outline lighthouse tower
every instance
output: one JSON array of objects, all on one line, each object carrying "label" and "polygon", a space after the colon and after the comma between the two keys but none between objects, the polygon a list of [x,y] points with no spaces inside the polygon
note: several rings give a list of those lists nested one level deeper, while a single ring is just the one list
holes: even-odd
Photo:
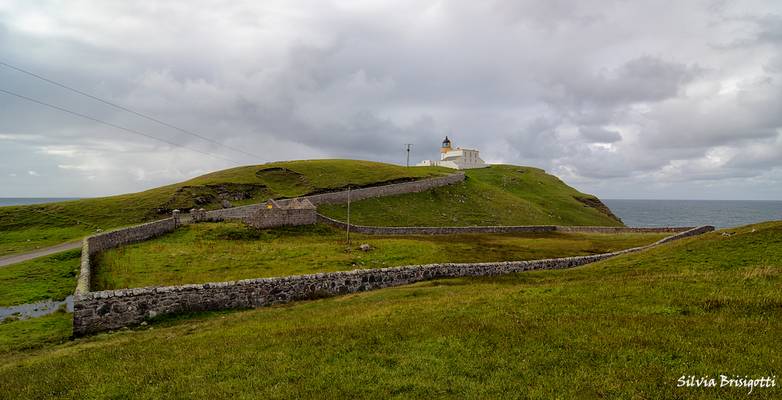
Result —
[{"label": "lighthouse tower", "polygon": [[447,153],[452,150],[451,142],[448,138],[447,135],[442,143],[440,151],[441,155],[441,161],[445,158]]}]

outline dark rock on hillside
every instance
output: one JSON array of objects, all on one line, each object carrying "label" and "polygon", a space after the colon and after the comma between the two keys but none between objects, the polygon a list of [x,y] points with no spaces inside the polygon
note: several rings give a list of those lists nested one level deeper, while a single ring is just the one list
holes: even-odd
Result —
[{"label": "dark rock on hillside", "polygon": [[619,222],[623,224],[623,221],[612,212],[602,201],[595,197],[580,197],[574,196],[574,199],[589,207],[595,208],[602,213]]}]

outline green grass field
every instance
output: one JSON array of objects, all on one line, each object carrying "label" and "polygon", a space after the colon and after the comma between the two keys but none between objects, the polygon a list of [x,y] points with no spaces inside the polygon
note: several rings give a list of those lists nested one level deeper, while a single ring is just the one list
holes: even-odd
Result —
[{"label": "green grass field", "polygon": [[[663,234],[568,234],[559,232],[526,234],[486,234],[390,236],[352,235],[351,251],[347,251],[345,233],[323,225],[258,230],[239,223],[205,223],[186,226],[154,240],[129,245],[103,252],[97,256],[94,269],[93,290],[199,283],[323,272],[445,262],[478,262],[537,259],[603,253],[648,244],[667,236]],[[374,250],[366,252],[357,249],[362,242],[371,245]]]},{"label": "green grass field", "polygon": [[[618,226],[622,225],[596,197],[581,193],[565,184],[556,177],[536,168],[507,165],[493,165],[488,168],[465,171],[467,178],[465,182],[424,192],[358,201],[351,204],[351,222],[359,225],[382,226],[424,226],[517,225],[577,225]],[[345,221],[347,212],[346,205],[325,205],[318,208],[321,213]]]},{"label": "green grass field", "polygon": [[717,232],[664,245],[657,248],[569,270],[527,272],[498,277],[445,279],[371,292],[244,311],[199,314],[163,320],[138,330],[126,330],[58,344],[69,334],[66,315],[0,324],[0,380],[5,396],[27,398],[343,398],[347,397],[398,398],[466,397],[473,398],[679,398],[696,399],[733,398],[780,399],[780,388],[753,390],[729,388],[676,388],[681,375],[717,375],[782,376],[782,323],[782,221],[729,230],[732,237]]},{"label": "green grass field", "polygon": [[49,299],[62,300],[73,293],[80,265],[80,259],[81,249],[64,252],[2,267],[0,267],[0,307],[41,301]]},{"label": "green grass field", "polygon": [[239,167],[212,173],[183,182],[136,193],[107,197],[77,200],[46,204],[0,207],[0,256],[15,254],[72,240],[94,233],[98,229],[108,229],[167,217],[173,209],[189,210],[194,207],[219,208],[222,199],[227,196],[234,205],[256,203],[270,198],[293,197],[328,190],[339,190],[349,185],[357,187],[401,180],[417,179],[447,174],[454,171],[441,168],[415,167],[410,168],[368,161],[344,160],[310,160],[268,163],[263,165]]}]

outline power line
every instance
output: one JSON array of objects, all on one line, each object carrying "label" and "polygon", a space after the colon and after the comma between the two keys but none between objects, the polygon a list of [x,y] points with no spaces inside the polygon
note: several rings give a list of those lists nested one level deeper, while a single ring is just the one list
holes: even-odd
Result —
[{"label": "power line", "polygon": [[2,89],[0,89],[0,93],[6,94],[57,110],[84,118],[96,122],[121,130],[138,135],[169,144],[170,145],[186,149],[234,163],[238,164],[242,164],[242,163],[211,153],[195,149],[173,142],[150,135],[136,130],[118,125],[102,120],[74,111],[55,105],[34,99],[17,93]]},{"label": "power line", "polygon": [[261,157],[245,151],[219,142],[215,140],[177,126],[147,115],[141,113],[123,106],[90,94],[69,86],[18,67],[14,66],[0,60],[0,65],[16,71],[36,78],[100,102],[120,110],[125,111],[146,119],[201,139],[212,143],[232,150],[257,159],[261,159]]}]

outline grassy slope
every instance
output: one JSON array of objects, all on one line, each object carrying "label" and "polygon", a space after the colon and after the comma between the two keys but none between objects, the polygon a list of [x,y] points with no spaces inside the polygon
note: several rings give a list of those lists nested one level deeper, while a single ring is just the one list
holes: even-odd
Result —
[{"label": "grassy slope", "polygon": [[[565,184],[556,177],[536,168],[502,165],[494,165],[489,168],[466,171],[467,179],[464,183],[440,188],[427,192],[364,200],[351,204],[351,222],[363,225],[388,226],[517,225],[532,225],[536,224],[622,226],[621,222],[594,208],[579,202],[576,197],[599,201],[593,196],[581,193]],[[320,206],[321,213],[343,220],[346,218],[346,206],[340,205]]]},{"label": "grassy slope", "polygon": [[[154,240],[130,245],[104,252],[97,257],[93,285],[94,290],[209,282],[345,270],[443,262],[479,262],[536,259],[602,253],[651,243],[665,236],[657,234],[571,234],[557,233],[535,234],[499,234],[491,235],[473,234],[438,236],[374,236],[352,235],[354,251],[346,252],[345,233],[326,226],[282,228],[260,231],[238,223],[193,224]],[[364,252],[354,248],[363,243],[373,245],[374,251]]]},{"label": "grassy slope", "polygon": [[61,300],[73,293],[76,278],[80,265],[80,259],[81,249],[64,252],[11,265],[0,268],[0,307],[5,306],[29,303],[50,299]]},{"label": "grassy slope", "polygon": [[[38,205],[0,207],[0,256],[14,254],[71,240],[90,234],[99,228],[104,230],[161,218],[175,208],[187,210],[193,207],[220,208],[221,194],[229,197],[234,205],[254,203],[270,198],[293,197],[328,190],[336,190],[348,186],[363,186],[403,179],[421,178],[454,172],[443,168],[415,167],[407,168],[378,162],[346,160],[310,160],[271,163],[258,166],[246,166],[215,172],[184,182],[132,194]],[[384,224],[391,219],[396,224],[427,225],[500,225],[525,224],[602,225],[622,225],[597,209],[578,202],[574,197],[597,199],[569,187],[555,177],[534,168],[507,166],[494,166],[487,169],[467,171],[469,178],[466,183],[425,193],[408,195],[382,200],[369,200],[355,204],[354,220],[359,223]],[[339,206],[324,208],[327,213],[337,216],[345,214]]]},{"label": "grassy slope", "polygon": [[[257,166],[246,166],[215,172],[184,182],[137,193],[115,196],[36,205],[0,207],[0,256],[22,252],[75,239],[93,233],[96,228],[107,229],[157,219],[169,215],[169,210],[176,208],[189,209],[195,206],[207,208],[220,208],[220,192],[247,198],[231,201],[235,205],[258,202],[271,197],[293,197],[323,190],[342,188],[347,185],[360,186],[397,179],[420,178],[453,172],[447,169],[419,167],[407,168],[378,162],[346,160],[309,160],[271,163]],[[289,173],[272,170],[276,168],[284,168],[294,172]],[[268,170],[258,175],[258,170]]]},{"label": "grassy slope", "polygon": [[[782,294],[782,221],[733,230],[736,234],[726,238],[717,233],[672,243],[649,251],[569,270],[531,272],[492,278],[439,280],[360,294],[240,312],[206,314],[193,318],[160,322],[148,330],[105,334],[56,346],[49,345],[37,321],[21,321],[0,325],[0,338],[24,330],[30,335],[3,340],[0,350],[0,378],[4,391],[22,397],[104,398],[108,397],[167,398],[211,398],[376,397],[427,398],[438,396],[561,398],[746,398],[747,389],[676,388],[679,376],[730,374],[757,376],[781,375]],[[780,385],[773,389],[755,389],[751,398],[780,398]],[[32,354],[18,349],[45,346]],[[55,325],[64,321],[55,315],[48,322]]]}]

